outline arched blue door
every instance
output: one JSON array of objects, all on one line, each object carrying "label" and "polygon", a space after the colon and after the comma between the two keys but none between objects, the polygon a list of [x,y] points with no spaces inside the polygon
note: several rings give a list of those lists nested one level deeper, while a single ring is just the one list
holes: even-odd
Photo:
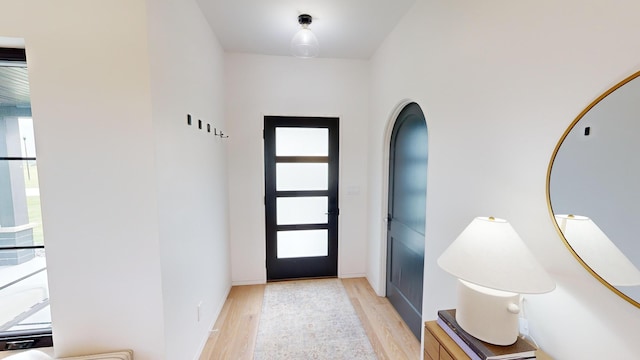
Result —
[{"label": "arched blue door", "polygon": [[394,125],[390,146],[390,155],[387,247],[386,296],[418,339],[420,338],[422,318],[421,314],[423,293],[424,252],[426,209],[426,197],[428,150],[428,134],[424,116],[419,106],[414,102],[402,109]]}]

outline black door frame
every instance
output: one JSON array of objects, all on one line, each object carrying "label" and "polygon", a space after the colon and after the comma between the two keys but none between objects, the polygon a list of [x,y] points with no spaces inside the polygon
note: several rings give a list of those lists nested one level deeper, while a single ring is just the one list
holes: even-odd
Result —
[{"label": "black door frame", "polygon": [[[339,166],[339,117],[304,117],[282,116],[264,116],[265,199],[266,241],[266,257],[267,281],[299,278],[332,277],[337,277],[338,249],[338,217],[339,213],[338,202]],[[329,156],[275,156],[275,127],[327,128],[329,132]],[[329,181],[328,190],[286,191],[276,191],[276,163],[329,163]],[[328,223],[322,224],[277,225],[277,219],[276,198],[281,197],[301,197],[304,196],[328,196]],[[277,259],[277,231],[292,230],[314,230],[317,229],[328,229],[328,255],[321,257],[287,258]]]}]

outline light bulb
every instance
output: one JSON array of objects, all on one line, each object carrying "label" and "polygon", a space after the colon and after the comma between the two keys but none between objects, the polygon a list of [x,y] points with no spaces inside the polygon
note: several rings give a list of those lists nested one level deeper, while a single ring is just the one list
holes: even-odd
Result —
[{"label": "light bulb", "polygon": [[319,52],[319,44],[317,39],[313,32],[309,29],[307,24],[303,24],[302,29],[297,32],[294,36],[291,42],[291,53],[295,56],[301,58],[312,58],[318,56]]}]

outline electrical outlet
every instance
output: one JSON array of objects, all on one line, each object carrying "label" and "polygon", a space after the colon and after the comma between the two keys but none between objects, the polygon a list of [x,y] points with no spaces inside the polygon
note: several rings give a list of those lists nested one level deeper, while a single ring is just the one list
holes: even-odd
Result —
[{"label": "electrical outlet", "polygon": [[522,336],[529,336],[529,329],[528,320],[524,318],[519,318],[519,331]]}]

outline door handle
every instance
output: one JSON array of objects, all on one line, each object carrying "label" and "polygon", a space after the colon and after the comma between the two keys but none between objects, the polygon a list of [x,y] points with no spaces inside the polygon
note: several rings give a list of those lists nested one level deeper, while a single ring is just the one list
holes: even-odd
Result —
[{"label": "door handle", "polygon": [[330,211],[325,213],[325,215],[339,215],[339,209],[334,210],[336,211]]}]

